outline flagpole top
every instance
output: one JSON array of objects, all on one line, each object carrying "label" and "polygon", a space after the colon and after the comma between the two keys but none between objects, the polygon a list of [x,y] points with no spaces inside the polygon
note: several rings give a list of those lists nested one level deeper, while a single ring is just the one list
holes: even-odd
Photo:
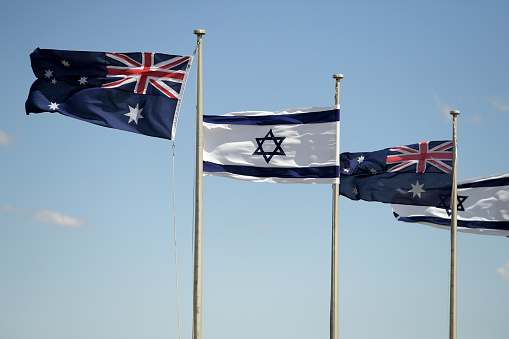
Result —
[{"label": "flagpole top", "polygon": [[340,80],[344,77],[343,74],[334,74],[333,77],[334,79],[338,79]]},{"label": "flagpole top", "polygon": [[453,110],[449,112],[451,113],[450,114],[454,116],[455,117],[459,115],[460,113],[460,111],[458,110]]},{"label": "flagpole top", "polygon": [[194,34],[201,36],[206,34],[206,31],[201,29],[196,29],[195,31],[194,29]]}]

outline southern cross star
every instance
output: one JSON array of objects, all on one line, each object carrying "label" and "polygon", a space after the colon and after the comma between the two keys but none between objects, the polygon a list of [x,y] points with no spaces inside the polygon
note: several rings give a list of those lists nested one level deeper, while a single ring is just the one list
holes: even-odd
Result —
[{"label": "southern cross star", "polygon": [[83,76],[79,79],[79,83],[80,85],[84,85],[88,82],[87,81],[88,78],[84,76]]},{"label": "southern cross star", "polygon": [[47,70],[45,70],[45,77],[47,78],[51,78],[53,74],[53,71],[49,69]]},{"label": "southern cross star", "polygon": [[[286,155],[281,147],[282,142],[287,137],[275,137],[271,128],[264,138],[255,138],[258,146],[253,155],[262,155],[268,164],[274,155]],[[265,141],[273,141],[275,147],[273,151],[266,151],[262,148]]]},{"label": "southern cross star", "polygon": [[51,104],[49,106],[50,109],[55,110],[59,108],[59,106],[58,108],[59,104],[51,102]]},{"label": "southern cross star", "polygon": [[70,67],[70,63],[66,60],[62,60],[61,62],[63,66],[68,67]]},{"label": "southern cross star", "polygon": [[141,110],[142,112],[143,108],[139,108],[137,103],[135,108],[130,107],[132,106],[128,106],[130,111],[130,112],[123,115],[128,116],[129,116],[129,120],[128,123],[135,121],[136,124],[138,124],[138,119],[143,118],[144,118],[141,114]]},{"label": "southern cross star", "polygon": [[359,193],[357,187],[354,187],[352,191],[356,197]]},{"label": "southern cross star", "polygon": [[357,160],[359,164],[363,162],[365,157],[362,155],[357,159]]},{"label": "southern cross star", "polygon": [[411,183],[412,189],[407,192],[411,192],[413,194],[412,198],[413,198],[417,195],[420,199],[421,197],[421,193],[423,193],[426,191],[421,188],[425,185],[423,184],[419,184],[418,180],[415,185]]}]

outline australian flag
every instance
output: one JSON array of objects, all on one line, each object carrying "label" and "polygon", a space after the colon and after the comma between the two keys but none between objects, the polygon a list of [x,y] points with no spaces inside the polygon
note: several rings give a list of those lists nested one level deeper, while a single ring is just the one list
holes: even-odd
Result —
[{"label": "australian flag", "polygon": [[55,112],[105,127],[113,128],[165,139],[174,139],[180,105],[193,56],[181,56],[156,53],[113,53],[38,49],[30,55],[32,68],[37,79],[32,86],[25,106],[26,113]]},{"label": "australian flag", "polygon": [[389,148],[374,152],[354,153],[340,153],[340,194],[354,200],[377,201],[387,203],[412,205],[431,206],[442,208],[448,208],[450,203],[452,180],[452,155],[453,141],[427,141],[412,145]]}]

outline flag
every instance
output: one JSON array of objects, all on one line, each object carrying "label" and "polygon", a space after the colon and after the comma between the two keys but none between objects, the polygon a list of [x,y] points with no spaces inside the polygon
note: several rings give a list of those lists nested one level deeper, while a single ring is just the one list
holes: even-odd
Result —
[{"label": "flag", "polygon": [[294,183],[337,183],[339,179],[339,107],[334,106],[325,108],[305,108],[271,112],[238,112],[217,116],[204,116],[203,131],[204,142],[203,153],[203,165],[204,175],[221,176],[243,180],[263,182]]},{"label": "flag", "polygon": [[182,97],[192,60],[192,56],[180,56],[155,53],[113,53],[37,49],[30,55],[32,68],[37,79],[31,87],[25,107],[27,113],[55,112],[102,126],[161,138],[174,139],[178,115]]},{"label": "flag", "polygon": [[[459,181],[457,187],[457,230],[463,232],[492,235],[498,235],[509,236],[509,173],[504,173],[472,179],[468,179]],[[451,221],[451,211],[449,206],[432,207],[412,206],[393,204],[392,207],[394,215],[399,221],[407,222],[420,223],[444,229],[450,229]]]},{"label": "flag", "polygon": [[452,141],[427,141],[412,145],[389,148],[373,152],[341,153],[340,160],[340,194],[353,200],[361,200],[414,205],[436,206],[442,204],[448,204],[450,200],[452,181]]}]

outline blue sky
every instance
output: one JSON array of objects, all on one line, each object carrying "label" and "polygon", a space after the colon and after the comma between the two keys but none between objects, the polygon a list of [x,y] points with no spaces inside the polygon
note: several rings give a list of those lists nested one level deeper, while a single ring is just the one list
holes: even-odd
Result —
[{"label": "blue sky", "polygon": [[[509,3],[505,1],[313,1],[151,1],[89,1],[81,3],[51,0],[4,2],[0,5],[1,56],[0,85],[3,113],[0,120],[0,337],[9,339],[178,338],[172,199],[172,179],[175,175],[179,295],[182,338],[191,338],[193,170],[196,63],[192,67],[178,123],[174,172],[170,142],[92,125],[56,114],[25,115],[24,106],[33,77],[28,56],[36,48],[124,52],[143,51],[190,55],[197,44],[193,29],[204,29],[204,114],[214,115],[246,110],[268,110],[333,105],[335,73],[341,73],[341,152],[370,151],[428,140],[450,139],[453,131],[448,111],[458,109],[459,179],[508,172],[506,127],[509,123],[509,48],[507,44]],[[215,177],[204,177],[203,338],[327,338],[329,334],[331,189],[330,185],[286,185],[244,182]],[[449,232],[430,227],[396,222],[388,205],[340,199],[340,338],[448,338]],[[505,316],[509,302],[509,239],[500,237],[458,234],[458,338],[507,338],[509,325]]]}]

